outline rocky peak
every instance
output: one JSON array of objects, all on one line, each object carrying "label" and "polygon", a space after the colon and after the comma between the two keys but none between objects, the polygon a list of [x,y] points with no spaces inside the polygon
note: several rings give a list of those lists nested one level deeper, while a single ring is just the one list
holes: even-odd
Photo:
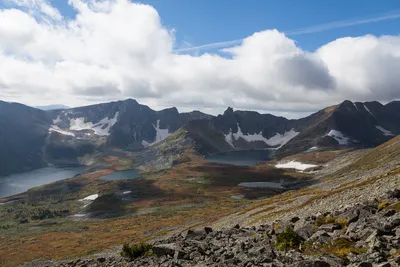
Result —
[{"label": "rocky peak", "polygon": [[175,107],[170,108],[164,109],[158,112],[171,115],[174,115],[178,116],[179,114],[178,109]]},{"label": "rocky peak", "polygon": [[223,114],[224,116],[233,114],[234,110],[233,112],[233,108],[229,107],[228,107]]}]

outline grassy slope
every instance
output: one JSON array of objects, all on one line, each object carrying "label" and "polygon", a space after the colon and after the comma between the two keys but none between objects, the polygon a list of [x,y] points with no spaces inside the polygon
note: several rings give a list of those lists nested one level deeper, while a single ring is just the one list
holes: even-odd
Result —
[{"label": "grassy slope", "polygon": [[222,227],[229,225],[229,221],[241,222],[247,224],[256,224],[269,222],[284,216],[290,216],[298,213],[315,212],[319,209],[324,210],[338,208],[338,203],[348,204],[366,199],[373,195],[384,194],[386,189],[400,188],[400,136],[364,153],[345,153],[338,156],[338,159],[347,161],[343,168],[332,168],[333,171],[325,176],[321,177],[321,183],[316,185],[298,190],[288,192],[263,200],[252,203],[240,212],[219,221],[216,225]]},{"label": "grassy slope", "polygon": [[[145,170],[140,179],[121,181],[101,181],[98,177],[125,167],[126,159],[120,160],[115,157],[108,157],[102,160],[108,163],[109,169],[93,172],[82,176],[33,189],[26,194],[21,195],[22,200],[0,206],[0,219],[4,228],[0,227],[0,260],[3,266],[10,266],[35,259],[60,259],[80,256],[99,251],[127,242],[136,242],[202,225],[208,225],[229,214],[237,212],[255,198],[271,196],[282,192],[281,190],[261,189],[245,189],[237,186],[239,182],[258,181],[277,181],[284,176],[288,179],[297,179],[288,172],[274,169],[268,166],[250,167],[234,167],[227,165],[207,162],[194,155],[192,160],[175,165],[171,168],[159,170]],[[66,214],[52,218],[35,219],[31,217],[45,208],[53,212],[64,209],[68,210]],[[73,221],[65,216],[79,212],[90,212],[95,218],[83,221]],[[102,195],[86,208],[82,207],[83,203],[77,200],[96,193]],[[159,154],[174,148],[173,137],[168,145],[159,143]],[[248,199],[235,200],[230,196],[244,194]],[[128,195],[122,195],[123,191],[133,191]],[[27,219],[28,223],[21,223],[21,218]]]},{"label": "grassy slope", "polygon": [[366,171],[374,169],[380,166],[390,164],[394,164],[393,168],[394,167],[400,167],[400,166],[394,163],[396,159],[400,159],[400,136],[398,136],[381,145],[370,150],[368,153],[357,160],[352,164],[342,169],[334,175],[340,175],[345,173],[349,173],[356,170],[361,170]]}]

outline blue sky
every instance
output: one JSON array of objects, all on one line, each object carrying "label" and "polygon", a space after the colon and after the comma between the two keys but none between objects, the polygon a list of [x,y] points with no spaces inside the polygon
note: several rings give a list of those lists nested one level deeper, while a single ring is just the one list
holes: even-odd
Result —
[{"label": "blue sky", "polygon": [[296,117],[345,100],[389,102],[400,97],[400,29],[400,0],[372,1],[349,0],[322,1],[312,0],[292,1],[252,0],[142,0],[143,5],[127,0],[0,0],[0,99],[34,105],[62,104],[76,106],[129,98],[133,98],[156,109],[174,106],[186,111],[196,109],[215,114],[222,112],[229,106],[239,109],[249,109]]},{"label": "blue sky", "polygon": [[[310,0],[299,1],[283,0],[254,0],[248,1],[234,0],[226,1],[204,0],[200,1],[190,0],[143,0],[138,2],[151,5],[158,11],[165,26],[176,29],[177,48],[185,47],[185,41],[195,46],[244,38],[256,32],[268,29],[277,29],[284,32],[288,32],[304,28],[344,21],[357,21],[374,18],[379,18],[394,14],[399,14],[397,19],[384,19],[380,21],[344,27],[317,32],[296,35],[291,37],[298,42],[298,46],[306,50],[311,51],[331,41],[344,36],[361,36],[366,34],[381,35],[400,35],[400,1],[396,0],[375,1],[355,0],[351,1],[345,0],[328,1]],[[51,4],[59,9],[64,16],[73,17],[74,13],[65,0],[53,0]],[[211,48],[206,51],[216,51]]]}]

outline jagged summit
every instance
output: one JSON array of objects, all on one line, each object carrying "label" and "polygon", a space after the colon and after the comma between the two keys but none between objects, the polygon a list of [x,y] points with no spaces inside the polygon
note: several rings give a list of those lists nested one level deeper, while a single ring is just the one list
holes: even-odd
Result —
[{"label": "jagged summit", "polygon": [[234,110],[233,112],[233,108],[229,107],[224,111],[223,115],[226,116],[232,114],[233,114]]}]

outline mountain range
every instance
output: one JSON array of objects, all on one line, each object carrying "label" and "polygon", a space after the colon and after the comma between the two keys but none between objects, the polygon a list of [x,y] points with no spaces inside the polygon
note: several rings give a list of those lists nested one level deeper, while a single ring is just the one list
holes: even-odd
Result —
[{"label": "mountain range", "polygon": [[289,119],[268,114],[262,114],[252,111],[240,111],[229,108],[222,114],[214,116],[197,111],[180,114],[176,108],[172,108],[156,111],[131,99],[126,100],[68,109],[59,109],[45,111],[20,104],[0,101],[0,176],[42,167],[51,164],[78,163],[80,158],[86,155],[112,148],[125,149],[138,152],[150,150],[157,144],[168,141],[178,129],[183,129],[197,154],[204,155],[225,152],[233,150],[270,149],[278,157],[309,151],[336,147],[372,147],[383,143],[400,133],[400,101],[394,101],[384,105],[378,102],[355,102],[347,101],[321,110],[307,117],[299,119]]}]

